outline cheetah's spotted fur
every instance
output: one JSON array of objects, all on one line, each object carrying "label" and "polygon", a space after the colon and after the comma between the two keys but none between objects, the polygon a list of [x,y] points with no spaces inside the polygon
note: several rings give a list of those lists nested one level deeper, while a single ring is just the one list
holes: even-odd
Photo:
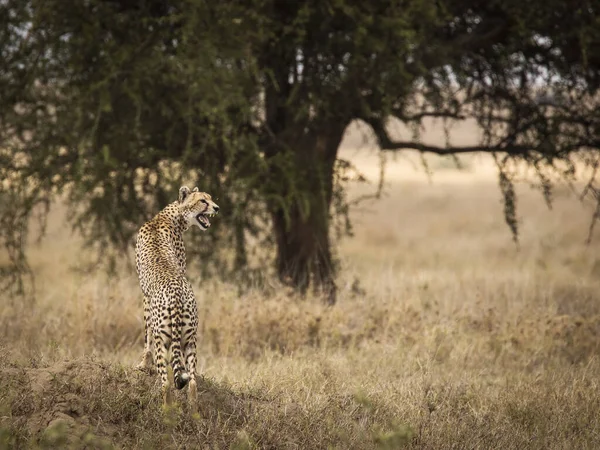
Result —
[{"label": "cheetah's spotted fur", "polygon": [[[157,369],[161,380],[164,404],[171,404],[170,383],[168,377],[169,349],[175,387],[180,390],[189,382],[189,398],[193,408],[196,408],[196,336],[198,320],[196,300],[191,286],[185,275],[186,269],[186,257],[182,234],[193,224],[205,231],[210,225],[208,217],[218,213],[219,207],[212,200],[210,195],[182,186],[179,192],[179,199],[166,207],[151,220],[142,226],[137,236],[136,249],[136,266],[144,301],[145,345],[142,360],[138,367],[142,369],[152,369],[153,361],[150,343],[153,341]],[[185,365],[182,359],[182,351],[185,356]]]}]

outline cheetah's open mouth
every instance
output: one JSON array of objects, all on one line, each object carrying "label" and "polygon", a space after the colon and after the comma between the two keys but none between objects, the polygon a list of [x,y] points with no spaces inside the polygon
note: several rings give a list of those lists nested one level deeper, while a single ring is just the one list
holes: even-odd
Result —
[{"label": "cheetah's open mouth", "polygon": [[210,222],[208,218],[210,216],[214,216],[214,214],[203,214],[201,213],[196,216],[196,218],[201,228],[206,229],[210,227]]}]

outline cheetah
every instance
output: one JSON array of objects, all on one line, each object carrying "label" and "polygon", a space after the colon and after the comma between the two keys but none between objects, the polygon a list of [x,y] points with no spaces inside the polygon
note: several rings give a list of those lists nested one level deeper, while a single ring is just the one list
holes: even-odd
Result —
[{"label": "cheetah", "polygon": [[[151,220],[144,224],[139,231],[136,243],[136,267],[142,292],[144,297],[144,322],[145,336],[142,360],[137,367],[142,370],[152,370],[154,366],[151,345],[153,341],[157,369],[160,379],[164,406],[171,405],[170,381],[168,374],[169,355],[172,367],[174,384],[177,389],[183,389],[189,382],[188,398],[193,410],[197,409],[196,361],[197,303],[191,286],[185,275],[186,269],[186,257],[182,234],[194,224],[205,232],[210,226],[209,218],[219,213],[219,206],[212,200],[210,195],[199,191],[197,187],[191,191],[187,186],[181,186],[178,200],[168,205]],[[182,352],[185,357],[185,365],[182,359]]]}]

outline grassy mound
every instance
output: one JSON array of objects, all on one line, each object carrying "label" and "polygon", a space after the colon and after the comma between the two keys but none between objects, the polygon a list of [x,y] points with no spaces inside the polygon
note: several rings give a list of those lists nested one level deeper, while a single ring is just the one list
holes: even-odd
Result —
[{"label": "grassy mound", "polygon": [[192,415],[188,410],[184,392],[176,392],[177,403],[167,411],[161,407],[158,379],[130,368],[89,358],[82,358],[43,367],[16,361],[4,352],[2,359],[9,362],[0,372],[0,448],[128,448],[158,449],[179,448],[311,448],[372,446],[382,442],[406,441],[412,431],[401,429],[370,427],[375,422],[368,417],[369,404],[358,418],[360,399],[347,398],[333,399],[329,406],[316,415],[297,404],[285,403],[260,392],[236,392],[226,385],[219,385],[201,377],[198,383],[200,414]]}]

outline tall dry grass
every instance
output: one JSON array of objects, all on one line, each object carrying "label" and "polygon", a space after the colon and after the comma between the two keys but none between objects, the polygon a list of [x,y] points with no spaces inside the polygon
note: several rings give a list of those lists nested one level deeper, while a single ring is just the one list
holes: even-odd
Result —
[{"label": "tall dry grass", "polygon": [[[403,445],[418,448],[600,448],[600,361],[600,236],[585,245],[593,205],[578,202],[565,187],[556,191],[554,210],[547,210],[540,193],[519,185],[520,245],[515,247],[503,219],[500,193],[485,161],[471,160],[469,172],[446,169],[443,160],[431,180],[403,159],[391,163],[384,198],[362,203],[352,212],[356,235],[341,242],[338,255],[341,262],[339,304],[328,309],[316,298],[299,298],[284,289],[239,293],[234,286],[190,276],[200,304],[200,372],[210,381],[237,395],[261,399],[260,411],[219,425],[224,438],[213,446],[291,448],[396,448]],[[64,226],[64,213],[59,204],[53,211],[46,239],[29,250],[39,295],[32,306],[5,297],[0,305],[0,341],[17,367],[43,367],[83,357],[112,362],[134,378],[130,369],[142,353],[141,297],[134,273],[123,273],[117,277],[82,271],[90,257]],[[201,447],[213,441],[194,440],[204,425],[175,432],[168,446]],[[360,152],[347,151],[365,173],[376,174],[376,158]],[[133,429],[121,432],[117,446],[145,446]],[[373,190],[374,186],[353,186],[350,195],[357,196]],[[134,427],[130,419],[117,426]],[[93,400],[97,391],[84,391]],[[147,401],[158,403],[158,395]]]}]

